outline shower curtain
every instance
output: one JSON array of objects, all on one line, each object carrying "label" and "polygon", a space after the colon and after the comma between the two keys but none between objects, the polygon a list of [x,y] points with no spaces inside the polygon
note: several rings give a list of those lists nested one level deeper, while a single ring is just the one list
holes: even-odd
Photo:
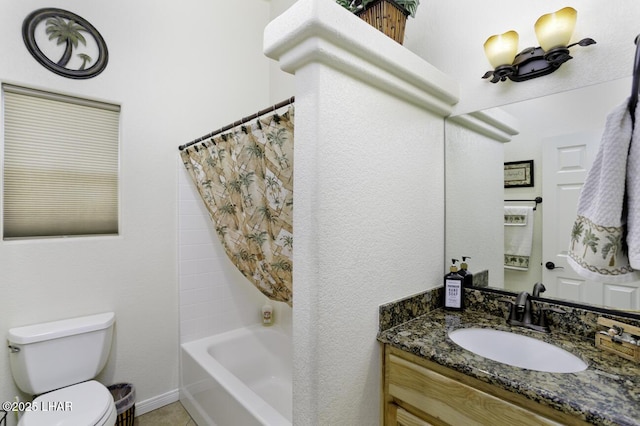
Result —
[{"label": "shower curtain", "polygon": [[265,116],[181,151],[181,157],[205,204],[215,226],[216,231],[228,257],[245,277],[270,299],[285,302],[292,307],[293,193],[293,137],[294,109],[291,105],[284,114]]}]

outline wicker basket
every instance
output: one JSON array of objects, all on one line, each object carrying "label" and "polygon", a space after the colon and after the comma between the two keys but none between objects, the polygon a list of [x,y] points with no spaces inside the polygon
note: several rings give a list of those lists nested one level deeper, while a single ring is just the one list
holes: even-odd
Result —
[{"label": "wicker basket", "polygon": [[378,0],[369,4],[363,9],[357,12],[356,15],[397,42],[403,44],[406,22],[409,12],[392,0]]},{"label": "wicker basket", "polygon": [[117,409],[117,417],[115,426],[133,426],[135,417],[135,388],[133,384],[127,383],[118,383],[120,384],[115,384],[108,387],[109,391],[110,391]]}]

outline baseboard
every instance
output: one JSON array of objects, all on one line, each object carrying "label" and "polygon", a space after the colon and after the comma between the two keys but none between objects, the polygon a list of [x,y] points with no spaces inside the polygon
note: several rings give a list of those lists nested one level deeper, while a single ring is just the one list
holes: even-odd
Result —
[{"label": "baseboard", "polygon": [[175,389],[166,393],[141,401],[135,403],[135,417],[139,416],[164,406],[179,401],[179,389]]}]

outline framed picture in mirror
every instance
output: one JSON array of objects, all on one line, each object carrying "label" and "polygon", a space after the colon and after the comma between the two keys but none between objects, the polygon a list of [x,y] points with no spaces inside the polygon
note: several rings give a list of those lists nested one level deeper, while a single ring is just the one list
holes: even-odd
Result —
[{"label": "framed picture in mirror", "polygon": [[534,187],[533,160],[526,160],[527,161],[504,162],[504,188],[523,187]]}]

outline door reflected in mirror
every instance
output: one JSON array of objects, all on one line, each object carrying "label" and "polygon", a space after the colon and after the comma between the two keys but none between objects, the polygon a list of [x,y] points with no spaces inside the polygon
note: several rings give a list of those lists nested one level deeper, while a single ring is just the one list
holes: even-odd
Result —
[{"label": "door reflected in mirror", "polygon": [[[581,187],[598,150],[607,115],[617,106],[625,102],[631,91],[631,77],[499,107],[500,111],[516,119],[518,133],[506,144],[476,133],[448,119],[446,127],[446,259],[467,256],[470,272],[489,270],[489,286],[517,292],[524,291],[531,293],[535,283],[543,282],[547,290],[541,297],[554,298],[630,311],[640,311],[640,283],[612,284],[587,280],[576,274],[566,260]],[[513,227],[505,233],[505,210],[507,206],[529,208],[532,230],[529,239],[528,263],[526,267],[505,267],[505,236],[512,239]],[[504,186],[504,162],[526,162],[533,160],[533,186]],[[543,202],[533,211],[534,201],[506,202],[504,200],[532,200],[542,196]],[[520,248],[527,253],[526,244]]]}]

